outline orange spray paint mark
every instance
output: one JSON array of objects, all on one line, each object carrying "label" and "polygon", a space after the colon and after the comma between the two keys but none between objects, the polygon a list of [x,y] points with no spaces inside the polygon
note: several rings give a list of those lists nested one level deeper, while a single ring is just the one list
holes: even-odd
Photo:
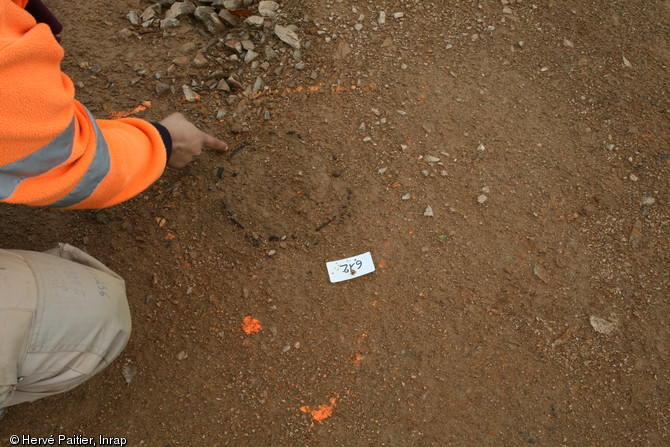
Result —
[{"label": "orange spray paint mark", "polygon": [[152,107],[152,103],[149,101],[144,101],[139,105],[131,110],[115,112],[110,114],[109,117],[111,119],[118,119],[123,118],[139,113],[148,109]]},{"label": "orange spray paint mark", "polygon": [[242,326],[243,331],[247,334],[258,333],[262,327],[259,320],[255,319],[250,316],[248,316],[243,319]]},{"label": "orange spray paint mark", "polygon": [[311,408],[308,406],[304,406],[299,409],[304,413],[310,413],[314,421],[321,422],[331,416],[337,402],[337,398],[339,398],[339,394],[335,394],[335,396],[330,398],[329,405],[324,404],[319,406],[315,408]]},{"label": "orange spray paint mark", "polygon": [[387,250],[390,246],[391,245],[389,241],[385,241],[383,244],[384,248],[381,253],[381,258],[377,265],[377,268],[382,269],[386,267],[386,264],[385,257],[387,254]]}]

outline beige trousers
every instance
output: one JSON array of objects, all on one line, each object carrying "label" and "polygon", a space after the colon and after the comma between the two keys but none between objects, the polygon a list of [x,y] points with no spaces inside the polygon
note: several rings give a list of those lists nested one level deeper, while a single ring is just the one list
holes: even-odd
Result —
[{"label": "beige trousers", "polygon": [[80,250],[66,244],[60,244],[58,248],[44,253],[15,250],[0,250],[0,408],[35,400],[72,389],[103,369],[124,349],[130,335],[131,323],[123,279],[98,261]]}]

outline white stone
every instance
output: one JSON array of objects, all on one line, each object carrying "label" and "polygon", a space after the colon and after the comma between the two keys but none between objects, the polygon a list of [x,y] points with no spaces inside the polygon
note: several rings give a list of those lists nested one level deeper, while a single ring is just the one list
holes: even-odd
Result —
[{"label": "white stone", "polygon": [[196,101],[200,99],[200,96],[196,93],[187,85],[182,85],[182,88],[186,101],[191,102],[192,102]]},{"label": "white stone", "polygon": [[610,335],[614,333],[617,329],[617,323],[609,321],[599,317],[594,316],[590,316],[589,321],[593,329],[597,332],[606,335]]},{"label": "white stone", "polygon": [[183,15],[188,15],[193,14],[196,8],[195,4],[190,1],[185,1],[183,2],[177,2],[173,3],[169,10],[165,14],[165,19],[177,18]]},{"label": "white stone", "polygon": [[279,8],[279,4],[274,1],[260,1],[258,6],[258,10],[260,15],[266,17],[270,17],[274,16]]},{"label": "white stone", "polygon": [[264,22],[264,18],[260,16],[258,16],[252,15],[245,20],[245,24],[246,23],[250,25],[258,27],[263,26]]},{"label": "white stone", "polygon": [[284,27],[280,25],[276,25],[274,29],[274,33],[278,38],[292,47],[298,49],[301,47],[299,38],[296,33],[288,28]]}]

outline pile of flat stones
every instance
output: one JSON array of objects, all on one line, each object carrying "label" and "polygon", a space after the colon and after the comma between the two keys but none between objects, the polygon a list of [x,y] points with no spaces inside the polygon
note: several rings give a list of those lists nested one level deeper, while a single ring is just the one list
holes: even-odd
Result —
[{"label": "pile of flat stones", "polygon": [[[197,52],[190,62],[198,68],[207,66],[212,58],[216,60],[218,66],[227,61],[247,66],[253,71],[260,67],[265,73],[269,70],[271,62],[277,60],[281,56],[288,57],[295,69],[301,70],[304,66],[301,54],[301,40],[297,33],[299,27],[286,23],[287,19],[282,12],[280,2],[274,1],[240,0],[205,0],[195,1],[156,0],[142,11],[131,11],[125,16],[135,28],[170,30],[188,24],[199,26],[203,35],[209,36],[209,42]],[[225,79],[220,75],[209,79],[205,88],[229,91],[247,91],[253,93],[263,88],[263,82],[260,76],[245,89],[240,81],[232,76]],[[198,96],[191,87],[200,90],[198,86],[182,86],[186,100],[191,101],[197,100]],[[124,29],[121,34],[133,34],[132,30]],[[178,66],[186,61],[176,61]],[[174,63],[170,70],[176,70]]]}]

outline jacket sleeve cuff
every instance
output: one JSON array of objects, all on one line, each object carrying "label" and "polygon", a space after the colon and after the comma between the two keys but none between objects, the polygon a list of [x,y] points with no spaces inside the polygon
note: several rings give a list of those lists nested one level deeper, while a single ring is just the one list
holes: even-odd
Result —
[{"label": "jacket sleeve cuff", "polygon": [[156,128],[160,135],[166,149],[166,165],[169,160],[171,155],[172,149],[172,139],[170,134],[168,130],[162,125],[158,123],[152,122],[150,123]]}]

